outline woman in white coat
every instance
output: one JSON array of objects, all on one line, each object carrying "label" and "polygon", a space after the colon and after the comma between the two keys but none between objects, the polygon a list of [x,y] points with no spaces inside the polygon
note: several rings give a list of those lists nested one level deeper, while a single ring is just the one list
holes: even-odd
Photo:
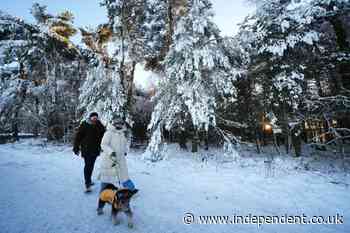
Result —
[{"label": "woman in white coat", "polygon": [[100,172],[98,177],[101,182],[101,190],[103,190],[108,184],[112,184],[120,188],[127,188],[132,190],[136,189],[133,183],[129,178],[126,157],[128,150],[128,142],[126,134],[126,128],[124,120],[117,118],[107,125],[106,131],[102,139],[101,146],[102,152],[100,158]]}]

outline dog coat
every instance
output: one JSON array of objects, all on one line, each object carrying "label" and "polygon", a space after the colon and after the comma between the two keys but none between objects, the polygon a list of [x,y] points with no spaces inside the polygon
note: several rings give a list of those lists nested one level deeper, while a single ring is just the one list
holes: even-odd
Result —
[{"label": "dog coat", "polygon": [[107,189],[103,191],[100,194],[100,199],[105,202],[110,202],[108,203],[112,204],[115,198],[115,195],[117,191],[115,190]]}]

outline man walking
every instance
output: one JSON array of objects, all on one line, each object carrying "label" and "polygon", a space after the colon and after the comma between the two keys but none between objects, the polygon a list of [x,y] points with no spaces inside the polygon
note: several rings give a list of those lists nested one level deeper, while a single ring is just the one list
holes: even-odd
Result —
[{"label": "man walking", "polygon": [[84,159],[85,164],[84,169],[84,173],[86,192],[91,192],[91,186],[94,184],[91,180],[92,173],[94,168],[94,166],[96,159],[100,154],[101,148],[100,144],[104,133],[105,132],[105,128],[98,118],[98,114],[96,112],[92,112],[89,116],[89,118],[82,122],[79,127],[75,137],[73,151],[75,154],[79,156],[79,151],[81,151],[81,155]]}]

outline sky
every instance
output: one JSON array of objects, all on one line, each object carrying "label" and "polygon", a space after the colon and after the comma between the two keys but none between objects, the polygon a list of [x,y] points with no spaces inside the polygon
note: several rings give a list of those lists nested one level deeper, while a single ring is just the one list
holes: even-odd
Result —
[{"label": "sky", "polygon": [[[78,27],[90,26],[94,27],[99,24],[107,22],[107,15],[104,7],[100,7],[99,4],[100,0],[23,0],[0,0],[0,9],[12,15],[22,18],[28,22],[34,22],[34,19],[30,13],[30,9],[33,3],[37,2],[41,4],[46,5],[49,13],[54,14],[61,12],[64,10],[70,10],[75,17],[74,24]],[[238,30],[238,24],[243,21],[246,16],[254,10],[252,5],[248,5],[245,0],[212,0],[214,13],[215,13],[214,20],[220,29],[223,36],[232,36],[236,34]],[[149,88],[150,84],[149,80],[153,80],[152,74],[143,70],[142,67],[137,67],[136,73],[135,75],[136,85],[142,88]],[[72,39],[75,43],[79,43],[82,40],[79,34]]]},{"label": "sky", "polygon": [[[36,1],[28,0],[0,0],[0,9],[8,13],[22,18],[29,22],[33,22],[34,20],[30,13],[30,9],[33,3],[37,2],[48,6],[48,12],[54,14],[66,10],[72,11],[75,17],[75,25],[80,26],[96,26],[107,21],[106,12],[104,8],[99,6],[100,0],[34,0]],[[217,24],[222,32],[223,35],[231,36],[237,33],[237,24],[243,20],[245,16],[252,12],[252,6],[247,4],[245,0],[212,0],[215,14],[214,20]]]}]

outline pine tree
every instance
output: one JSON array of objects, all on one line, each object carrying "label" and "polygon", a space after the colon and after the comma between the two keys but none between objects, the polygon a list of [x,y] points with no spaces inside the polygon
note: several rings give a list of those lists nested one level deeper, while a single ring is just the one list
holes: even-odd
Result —
[{"label": "pine tree", "polygon": [[83,36],[83,42],[87,45],[88,49],[85,54],[88,65],[88,69],[86,79],[80,89],[80,94],[79,98],[80,102],[80,108],[86,113],[94,111],[98,112],[105,123],[113,119],[114,113],[123,112],[122,106],[125,106],[125,100],[124,91],[122,86],[118,68],[113,60],[111,51],[108,51],[108,47],[113,43],[111,30],[105,25],[100,25],[95,31],[88,29],[80,29]]},{"label": "pine tree", "polygon": [[[333,39],[328,34],[333,30],[338,37],[333,22],[338,20],[338,26],[344,35],[344,17],[349,8],[349,1],[296,1],[292,0],[278,1],[265,0],[257,2],[258,6],[255,14],[247,19],[242,25],[239,38],[243,42],[247,41],[248,45],[241,46],[249,53],[249,69],[254,83],[261,86],[263,91],[265,106],[264,112],[267,113],[271,111],[275,112],[286,136],[290,137],[291,122],[303,123],[307,113],[303,106],[311,106],[318,102],[310,101],[311,96],[307,92],[309,83],[315,83],[318,87],[325,82],[330,84],[330,76],[339,76],[334,68],[338,55],[344,62],[344,52],[338,53]],[[341,79],[337,78],[335,83],[341,91]],[[326,25],[333,25],[332,29]],[[324,115],[324,110],[319,112]],[[317,99],[317,95],[311,97]]]},{"label": "pine tree", "polygon": [[155,69],[161,70],[160,66],[161,66],[160,62],[163,60],[167,52],[166,44],[167,42],[167,34],[169,30],[169,17],[168,15],[169,1],[157,0],[146,0],[145,16],[144,25],[143,27],[145,31],[145,40],[144,44],[146,66],[149,69],[157,70]]},{"label": "pine tree", "polygon": [[[144,13],[145,1],[141,0],[128,1],[118,0],[105,0],[100,4],[106,7],[109,20],[107,24],[100,27],[92,40],[90,38],[90,44],[98,45],[93,49],[104,56],[98,59],[99,63],[98,68],[92,68],[92,75],[96,75],[101,78],[93,77],[92,80],[100,80],[97,82],[108,82],[112,76],[114,86],[112,88],[114,93],[118,93],[118,99],[113,99],[117,95],[107,96],[112,92],[104,93],[101,89],[101,95],[96,96],[94,103],[101,102],[100,97],[104,96],[105,99],[111,98],[111,101],[107,101],[106,105],[103,109],[108,109],[114,113],[106,113],[108,116],[106,120],[111,120],[111,115],[119,115],[124,118],[132,125],[132,120],[129,115],[133,99],[133,80],[136,63],[144,58],[143,42],[144,38],[144,31],[141,27],[144,19]],[[106,106],[110,103],[122,104],[120,106]],[[103,44],[105,52],[101,52],[101,46]],[[107,51],[107,47],[113,47],[112,51]],[[106,31],[108,36],[103,40],[105,33]],[[89,92],[89,89],[85,88],[87,93]],[[87,97],[90,94],[82,94]],[[86,34],[86,38],[90,35]],[[89,42],[89,39],[84,40]]]},{"label": "pine tree", "polygon": [[153,113],[151,122],[148,127],[153,133],[148,149],[153,159],[157,160],[161,158],[161,149],[160,147],[163,127],[167,130],[172,130],[178,128],[185,130],[189,130],[192,126],[194,135],[200,130],[208,131],[210,126],[216,126],[216,97],[234,92],[232,82],[235,78],[235,71],[232,67],[228,57],[225,54],[220,43],[219,30],[212,21],[213,16],[211,3],[206,0],[192,0],[187,3],[188,12],[180,18],[176,25],[173,37],[173,43],[164,61],[166,78],[162,80],[155,96],[156,105]]},{"label": "pine tree", "polygon": [[37,35],[33,49],[34,55],[43,57],[39,63],[43,77],[43,81],[34,84],[41,88],[41,92],[36,94],[36,102],[39,102],[42,114],[40,114],[45,121],[41,123],[45,126],[47,138],[50,140],[58,140],[63,139],[68,129],[73,127],[76,119],[76,109],[78,100],[76,90],[82,80],[80,74],[82,67],[80,50],[72,43],[70,39],[77,31],[73,25],[73,16],[69,11],[65,11],[56,15],[52,15],[46,12],[46,7],[35,3],[32,7],[31,12],[37,21],[40,31]]},{"label": "pine tree", "polygon": [[[64,135],[69,127],[71,122],[75,120],[76,90],[81,80],[81,76],[77,74],[81,72],[80,54],[78,49],[70,42],[69,38],[73,35],[75,30],[72,25],[73,19],[71,13],[65,12],[57,16],[49,15],[46,11],[46,7],[38,4],[34,4],[32,10],[33,15],[37,20],[37,24],[33,25],[16,18],[1,13],[1,16],[4,20],[1,26],[4,37],[4,41],[3,54],[5,54],[5,63],[16,64],[12,73],[6,80],[0,100],[3,104],[0,109],[1,115],[13,123],[14,133],[20,126],[22,130],[29,130],[37,134],[41,131],[49,139],[61,139]],[[2,79],[6,77],[1,74]],[[29,126],[27,122],[32,122]]]},{"label": "pine tree", "polygon": [[28,54],[32,47],[32,35],[37,32],[37,28],[30,24],[26,23],[22,20],[0,11],[0,30],[1,34],[0,47],[1,54],[0,61],[0,75],[1,79],[0,86],[0,121],[3,127],[1,127],[3,130],[13,132],[14,136],[17,136],[19,129],[19,113],[27,96],[27,93],[31,83],[30,81],[33,77],[28,75],[30,67],[34,60],[28,60]]}]

